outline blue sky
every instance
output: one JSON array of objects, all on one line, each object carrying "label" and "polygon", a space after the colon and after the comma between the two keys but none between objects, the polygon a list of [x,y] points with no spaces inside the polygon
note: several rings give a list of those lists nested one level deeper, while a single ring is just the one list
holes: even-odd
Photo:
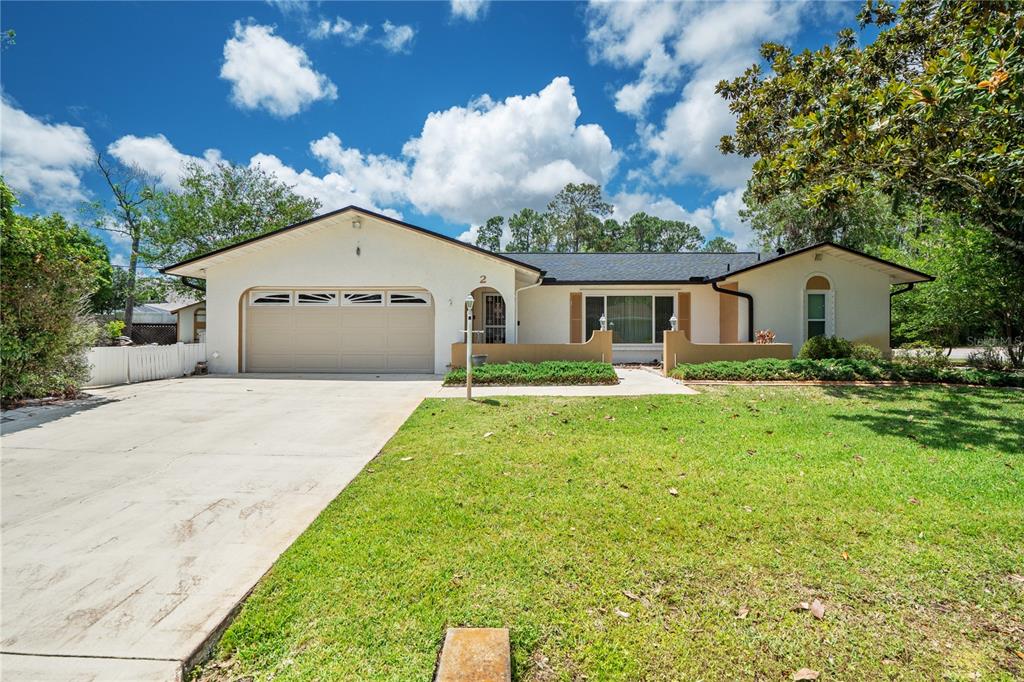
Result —
[{"label": "blue sky", "polygon": [[[507,214],[524,206],[539,208],[567,181],[602,182],[619,218],[640,210],[695,223],[709,236],[722,234],[744,245],[750,233],[737,216],[750,161],[721,155],[713,148],[733,120],[712,86],[756,61],[759,43],[774,39],[797,49],[819,47],[852,22],[858,3],[750,2],[676,4],[461,2],[315,3],[3,3],[2,27],[17,31],[17,43],[2,53],[2,173],[31,210],[73,213],[76,203],[106,195],[91,162],[96,152],[141,165],[173,190],[184,160],[259,164],[330,210],[354,202],[454,236],[472,237],[472,227],[493,214]],[[107,237],[121,258],[125,247]]]}]

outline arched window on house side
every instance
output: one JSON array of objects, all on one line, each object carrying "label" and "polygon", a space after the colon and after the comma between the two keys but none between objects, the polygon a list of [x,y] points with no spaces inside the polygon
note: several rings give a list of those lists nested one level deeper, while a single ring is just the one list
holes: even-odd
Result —
[{"label": "arched window on house side", "polygon": [[834,290],[828,278],[822,275],[813,275],[806,280],[803,297],[804,341],[814,336],[831,336],[835,334],[834,306]]}]

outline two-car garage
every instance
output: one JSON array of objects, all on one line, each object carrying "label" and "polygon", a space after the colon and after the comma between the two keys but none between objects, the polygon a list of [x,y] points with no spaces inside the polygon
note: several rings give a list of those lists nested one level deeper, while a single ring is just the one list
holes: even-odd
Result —
[{"label": "two-car garage", "polygon": [[244,297],[243,344],[244,372],[434,372],[434,304],[430,293],[422,289],[406,288],[385,289],[325,288],[309,289],[259,288],[248,291]]}]

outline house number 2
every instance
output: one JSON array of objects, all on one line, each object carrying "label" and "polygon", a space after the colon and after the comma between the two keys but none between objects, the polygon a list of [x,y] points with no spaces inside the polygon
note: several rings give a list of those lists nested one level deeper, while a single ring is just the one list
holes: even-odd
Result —
[{"label": "house number 2", "polygon": [[481,275],[479,281],[481,284],[485,284],[487,281],[487,276],[485,275]]}]

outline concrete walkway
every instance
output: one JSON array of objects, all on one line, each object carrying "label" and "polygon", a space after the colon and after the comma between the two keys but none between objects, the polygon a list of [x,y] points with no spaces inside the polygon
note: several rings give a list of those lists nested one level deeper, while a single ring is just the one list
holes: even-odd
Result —
[{"label": "concrete walkway", "polygon": [[[679,382],[667,378],[652,369],[615,367],[615,371],[619,375],[620,383],[615,385],[571,386],[480,386],[473,389],[473,397],[508,396],[621,396],[676,394],[698,394],[698,392]],[[442,387],[435,393],[436,397],[449,398],[465,397],[466,391],[463,387]]]},{"label": "concrete walkway", "polygon": [[248,375],[160,381],[91,391],[107,400],[74,405],[27,408],[4,415],[2,446],[2,583],[0,679],[9,680],[129,680],[136,682],[177,680],[182,667],[280,555],[388,440],[423,398],[437,390],[438,376],[273,376]]}]

